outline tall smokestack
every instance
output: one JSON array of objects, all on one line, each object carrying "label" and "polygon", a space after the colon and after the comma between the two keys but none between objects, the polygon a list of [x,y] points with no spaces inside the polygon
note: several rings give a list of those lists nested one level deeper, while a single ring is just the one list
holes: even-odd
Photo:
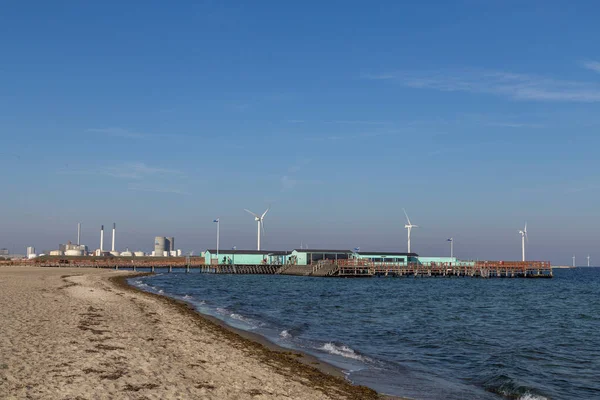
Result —
[{"label": "tall smokestack", "polygon": [[77,240],[77,244],[79,247],[80,243],[81,229],[81,223],[78,223],[78,227]]},{"label": "tall smokestack", "polygon": [[112,250],[114,253],[115,249],[115,241],[116,227],[116,223],[113,223],[112,240]]},{"label": "tall smokestack", "polygon": [[100,245],[100,249],[101,253],[103,251],[104,237],[104,227],[102,224],[101,229]]}]

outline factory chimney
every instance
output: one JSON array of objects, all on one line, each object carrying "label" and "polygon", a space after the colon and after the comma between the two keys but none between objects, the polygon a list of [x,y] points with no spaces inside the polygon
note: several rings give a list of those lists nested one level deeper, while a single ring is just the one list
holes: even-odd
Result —
[{"label": "factory chimney", "polygon": [[116,223],[113,223],[112,240],[112,252],[115,252],[115,241],[116,227]]},{"label": "factory chimney", "polygon": [[77,240],[77,244],[79,247],[80,243],[81,229],[81,223],[78,223],[78,227]]},{"label": "factory chimney", "polygon": [[101,228],[100,245],[100,251],[103,252],[104,236],[104,227],[102,224]]}]

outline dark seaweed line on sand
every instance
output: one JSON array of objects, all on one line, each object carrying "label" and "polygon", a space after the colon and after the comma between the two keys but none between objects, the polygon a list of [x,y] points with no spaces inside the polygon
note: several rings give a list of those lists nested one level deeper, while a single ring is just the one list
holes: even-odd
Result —
[{"label": "dark seaweed line on sand", "polygon": [[364,386],[354,385],[345,379],[341,377],[331,375],[313,366],[304,363],[298,360],[299,357],[313,359],[313,357],[302,353],[289,351],[273,344],[273,349],[267,347],[263,344],[242,336],[231,327],[218,320],[213,321],[199,312],[191,305],[185,302],[165,296],[144,291],[128,284],[127,280],[136,277],[152,275],[151,272],[118,276],[108,278],[111,282],[121,289],[154,298],[175,308],[184,315],[191,316],[198,326],[213,332],[226,338],[236,347],[251,352],[266,364],[275,367],[279,373],[291,379],[298,381],[302,378],[307,379],[311,384],[313,388],[333,397],[343,396],[350,400],[392,399],[398,397],[382,396],[372,389]]}]

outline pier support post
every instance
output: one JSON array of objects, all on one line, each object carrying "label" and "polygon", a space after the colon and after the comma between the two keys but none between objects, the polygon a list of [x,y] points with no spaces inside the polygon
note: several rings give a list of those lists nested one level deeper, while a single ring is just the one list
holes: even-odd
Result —
[{"label": "pier support post", "polygon": [[169,265],[169,269],[168,272],[171,273],[172,271],[172,265]]},{"label": "pier support post", "polygon": [[155,271],[155,267],[153,264],[151,267],[151,272],[154,273]]}]

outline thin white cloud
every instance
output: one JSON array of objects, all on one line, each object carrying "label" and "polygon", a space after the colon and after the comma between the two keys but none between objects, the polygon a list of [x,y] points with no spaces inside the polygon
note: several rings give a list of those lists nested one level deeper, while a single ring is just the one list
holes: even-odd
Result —
[{"label": "thin white cloud", "polygon": [[103,174],[118,178],[129,179],[140,179],[160,175],[162,176],[167,175],[181,175],[183,172],[173,169],[162,168],[149,166],[144,163],[138,162],[134,163],[126,163],[107,167],[102,170]]},{"label": "thin white cloud", "polygon": [[419,72],[400,72],[392,74],[366,76],[367,79],[386,80],[396,82],[410,88],[427,89],[451,92],[461,92],[490,94],[507,97],[518,100],[553,101],[562,102],[600,102],[600,83],[592,82],[573,81],[548,78],[538,76],[497,71],[475,70],[443,70],[441,71]]},{"label": "thin white cloud", "polygon": [[600,73],[600,62],[596,61],[587,61],[582,63],[583,67],[587,69],[591,70],[595,72]]},{"label": "thin white cloud", "polygon": [[281,177],[281,181],[282,189],[283,191],[290,190],[296,187],[297,183],[298,183],[296,179],[290,178],[290,177],[286,175]]},{"label": "thin white cloud", "polygon": [[486,124],[488,126],[496,127],[517,128],[541,128],[545,125],[540,124],[530,123],[508,122],[491,122]]},{"label": "thin white cloud", "polygon": [[331,121],[331,123],[339,124],[358,125],[384,125],[388,123],[384,121],[376,121],[356,120],[333,120],[335,121]]},{"label": "thin white cloud", "polygon": [[86,130],[89,132],[103,134],[116,137],[127,138],[132,138],[136,139],[147,138],[151,136],[147,134],[136,132],[122,128],[116,127],[112,127],[110,128],[90,128]]},{"label": "thin white cloud", "polygon": [[326,135],[322,136],[310,137],[305,138],[306,140],[311,141],[335,141],[348,140],[359,139],[372,138],[385,135],[389,133],[377,132],[366,132],[362,133],[343,135]]},{"label": "thin white cloud", "polygon": [[167,138],[174,139],[179,138],[185,135],[173,134],[153,134],[141,132],[134,131],[127,129],[119,127],[110,127],[108,128],[90,128],[86,129],[87,132],[121,138],[130,139],[154,139]]},{"label": "thin white cloud", "polygon": [[128,189],[134,191],[139,191],[159,193],[164,193],[184,195],[189,195],[190,193],[184,190],[177,188],[167,186],[157,185],[145,185],[133,183],[128,185]]}]

